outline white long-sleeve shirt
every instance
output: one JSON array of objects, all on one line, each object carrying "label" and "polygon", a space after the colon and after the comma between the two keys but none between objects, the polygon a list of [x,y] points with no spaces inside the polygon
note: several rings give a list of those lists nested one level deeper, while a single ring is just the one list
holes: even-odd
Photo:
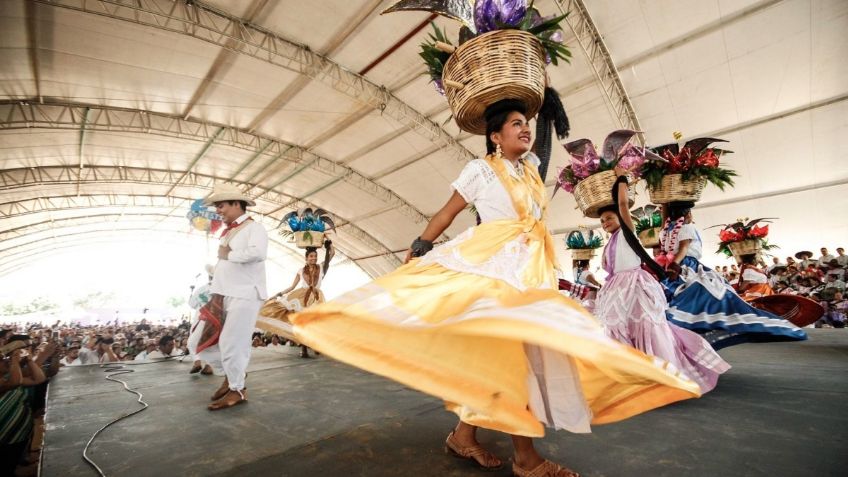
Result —
[{"label": "white long-sleeve shirt", "polygon": [[[251,220],[234,236],[230,240],[228,244],[231,250],[226,260],[220,259],[216,266],[211,287],[211,292],[225,296],[249,299],[267,299],[265,260],[267,255],[268,241],[268,235],[263,226],[257,222]],[[243,214],[235,222],[241,223],[248,219],[247,214]]]}]

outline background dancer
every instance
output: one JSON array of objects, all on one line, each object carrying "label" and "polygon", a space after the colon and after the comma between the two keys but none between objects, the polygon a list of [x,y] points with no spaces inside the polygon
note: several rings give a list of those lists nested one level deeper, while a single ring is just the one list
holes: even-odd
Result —
[{"label": "background dancer", "polygon": [[[617,166],[615,170],[617,180],[614,186],[613,199],[618,203],[600,209],[600,221],[605,232],[611,234],[604,249],[602,263],[609,276],[599,292],[594,313],[604,325],[607,335],[621,342],[634,347],[649,355],[660,357],[676,366],[699,384],[702,394],[712,390],[717,383],[719,375],[731,368],[710,346],[706,341],[695,333],[669,323],[665,315],[667,305],[662,287],[654,276],[641,267],[644,263],[655,268],[659,268],[642,249],[633,231],[634,227],[629,210],[628,195],[627,170]],[[634,250],[630,243],[636,244],[638,249]]]},{"label": "background dancer", "polygon": [[692,202],[672,202],[663,208],[664,226],[660,234],[662,253],[656,260],[666,267],[669,277],[662,282],[669,302],[667,317],[676,325],[704,334],[712,346],[717,349],[747,341],[805,340],[807,335],[800,328],[773,314],[753,307],[740,298],[729,284],[716,272],[700,263],[703,245],[700,233],[692,223]]},{"label": "background dancer", "polygon": [[[325,256],[322,266],[317,265],[318,257],[317,247],[307,247],[305,254],[306,264],[295,276],[293,283],[290,287],[278,293],[264,305],[260,313],[264,319],[259,320],[258,326],[266,331],[283,335],[290,339],[295,340],[287,315],[292,312],[296,312],[313,305],[326,302],[320,286],[329,268],[330,262],[335,253],[331,239],[324,240]],[[301,358],[308,358],[308,347],[301,343]],[[302,284],[300,288],[295,289],[298,284]]]}]

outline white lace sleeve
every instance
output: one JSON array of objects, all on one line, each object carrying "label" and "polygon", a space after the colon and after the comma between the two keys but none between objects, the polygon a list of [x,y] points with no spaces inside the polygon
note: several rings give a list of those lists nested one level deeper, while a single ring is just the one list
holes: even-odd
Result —
[{"label": "white lace sleeve", "polygon": [[529,164],[531,164],[538,169],[541,163],[541,159],[533,152],[531,150],[525,157],[525,161]]},{"label": "white lace sleeve", "polygon": [[681,228],[679,235],[679,240],[697,240],[697,233],[694,225],[690,224],[684,224]]},{"label": "white lace sleeve", "polygon": [[488,184],[495,178],[494,173],[489,166],[479,159],[471,161],[464,167],[459,176],[451,185],[468,203],[473,203],[479,198],[481,193]]},{"label": "white lace sleeve", "polygon": [[747,282],[754,283],[766,283],[767,281],[765,275],[747,266],[742,275],[742,279]]}]

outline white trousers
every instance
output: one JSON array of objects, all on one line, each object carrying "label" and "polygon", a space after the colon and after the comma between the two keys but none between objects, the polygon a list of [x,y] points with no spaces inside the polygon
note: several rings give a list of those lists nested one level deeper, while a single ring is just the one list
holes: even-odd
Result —
[{"label": "white trousers", "polygon": [[[264,301],[257,299],[248,299],[225,296],[223,302],[226,318],[218,343],[201,351],[197,356],[211,366],[216,375],[225,374],[231,390],[240,390],[244,389],[245,372],[249,362],[251,349],[251,338],[259,311]],[[202,326],[198,326],[199,333]]]}]

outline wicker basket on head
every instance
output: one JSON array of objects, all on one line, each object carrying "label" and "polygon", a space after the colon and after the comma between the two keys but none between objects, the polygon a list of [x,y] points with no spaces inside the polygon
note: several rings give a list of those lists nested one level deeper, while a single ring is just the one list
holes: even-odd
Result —
[{"label": "wicker basket on head", "polygon": [[660,246],[660,233],[662,229],[661,227],[656,227],[644,230],[637,235],[643,247],[648,248],[652,248]]},{"label": "wicker basket on head", "polygon": [[[612,170],[596,173],[577,183],[574,189],[574,196],[578,206],[586,217],[597,218],[600,216],[598,209],[606,206],[613,205],[613,200],[611,192],[616,180],[616,175]],[[629,207],[632,207],[634,203],[634,191],[632,186],[628,190],[628,199]]]},{"label": "wicker basket on head", "polygon": [[686,201],[697,202],[701,197],[702,192],[706,185],[707,179],[702,177],[686,180],[683,179],[682,174],[671,174],[663,176],[659,187],[653,189],[649,188],[650,201],[655,204],[665,204],[678,201]]},{"label": "wicker basket on head", "polygon": [[760,240],[744,240],[744,241],[728,243],[728,247],[737,262],[741,261],[741,256],[751,254],[759,254],[762,248]]},{"label": "wicker basket on head", "polygon": [[586,249],[569,249],[570,253],[571,251],[572,260],[591,260],[595,255],[597,249],[591,248]]},{"label": "wicker basket on head", "polygon": [[518,30],[508,29],[489,32],[474,38],[461,45],[452,53],[443,70],[443,84],[447,98],[457,124],[461,129],[476,134],[485,134],[486,123],[484,113],[488,106],[502,99],[518,99],[526,105],[528,118],[534,117],[540,108],[543,100],[545,83],[545,53],[541,43],[533,34]]},{"label": "wicker basket on head", "polygon": [[321,247],[323,244],[324,233],[315,231],[301,231],[297,232],[294,232],[295,243],[298,248]]}]

